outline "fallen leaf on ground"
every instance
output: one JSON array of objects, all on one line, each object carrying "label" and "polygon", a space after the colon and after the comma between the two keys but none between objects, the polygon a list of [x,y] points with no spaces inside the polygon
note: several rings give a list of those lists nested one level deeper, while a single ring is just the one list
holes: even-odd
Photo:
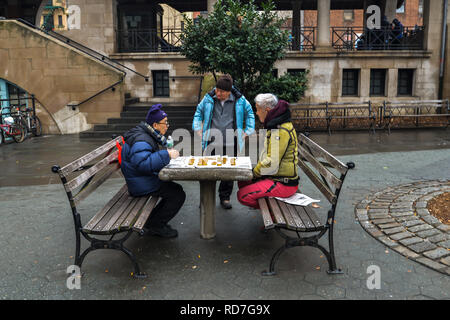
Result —
[{"label": "fallen leaf on ground", "polygon": [[224,260],[224,264],[228,263],[229,261],[228,260]]}]

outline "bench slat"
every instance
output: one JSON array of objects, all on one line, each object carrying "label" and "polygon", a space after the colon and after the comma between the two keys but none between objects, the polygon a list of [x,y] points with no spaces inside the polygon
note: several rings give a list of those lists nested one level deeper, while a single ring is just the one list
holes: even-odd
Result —
[{"label": "bench slat", "polygon": [[110,150],[116,146],[116,141],[121,143],[121,136],[118,137],[99,147],[91,152],[72,162],[60,169],[60,173],[65,177],[77,169],[91,161],[101,155],[101,154],[106,152]]},{"label": "bench slat", "polygon": [[266,198],[262,198],[258,199],[258,202],[263,219],[265,227],[265,229],[273,229],[275,226],[273,222],[272,217],[269,210],[268,205],[266,201]]},{"label": "bench slat", "polygon": [[72,180],[63,185],[68,193],[72,191],[101,170],[106,167],[118,158],[118,151],[115,151],[115,152],[111,154],[102,160],[97,163],[93,166]]},{"label": "bench slat", "polygon": [[304,143],[305,144],[310,148],[311,152],[311,154],[315,157],[321,157],[325,159],[331,166],[337,170],[342,174],[346,173],[348,169],[348,167],[339,160],[332,155],[309,138],[302,134],[300,134],[299,137],[300,144]]},{"label": "bench slat", "polygon": [[282,201],[278,200],[276,200],[277,203],[286,220],[287,224],[288,227],[297,228],[297,225],[290,212],[286,205],[286,203]]},{"label": "bench slat", "polygon": [[320,174],[324,177],[327,182],[335,188],[337,189],[341,187],[342,182],[331,172],[326,168],[316,159],[304,148],[300,145],[298,145],[300,153],[313,167],[317,169]]},{"label": "bench slat", "polygon": [[125,184],[103,208],[87,223],[83,229],[88,230],[93,230],[96,225],[110,209],[118,203],[120,202],[121,204],[125,200],[128,193],[127,185]]},{"label": "bench slat", "polygon": [[316,228],[322,227],[323,225],[318,217],[316,213],[311,207],[307,206],[305,207],[303,207],[303,208],[309,217],[310,219],[314,224]]},{"label": "bench slat", "polygon": [[[136,221],[133,226],[133,230],[138,231],[142,230],[144,226],[145,223],[156,205],[156,204],[159,199],[159,197],[154,196],[148,202],[142,210],[142,212],[139,217]],[[130,219],[130,224],[134,221],[131,221],[131,216],[127,218]]]},{"label": "bench slat", "polygon": [[[131,216],[132,217],[135,217],[142,209],[148,199],[148,197],[139,197],[137,203],[134,207],[132,211],[122,214],[117,220],[113,228],[119,230],[125,228],[130,225],[129,221],[132,220]],[[128,218],[130,217],[130,220]]]},{"label": "bench slat", "polygon": [[109,218],[109,220],[103,228],[102,231],[105,232],[110,232],[114,230],[114,226],[118,219],[122,216],[126,216],[131,212],[138,202],[139,198],[132,197],[130,196],[131,199],[128,204],[126,208],[124,209],[121,207],[115,212],[113,216]]},{"label": "bench slat", "polygon": [[77,205],[94,191],[114,173],[119,169],[119,166],[115,163],[109,168],[104,170],[104,172],[102,176],[97,180],[93,181],[83,190],[74,197],[73,198],[75,205]]},{"label": "bench slat", "polygon": [[299,159],[298,163],[301,168],[303,171],[310,179],[322,193],[328,200],[330,203],[335,204],[336,198],[335,194],[329,189],[313,171],[301,160]]},{"label": "bench slat", "polygon": [[296,212],[295,206],[290,204],[286,204],[286,206],[288,209],[296,224],[297,228],[302,229],[306,229],[306,227],[305,225],[298,215],[297,210]]},{"label": "bench slat", "polygon": [[285,226],[286,225],[286,221],[277,203],[276,199],[272,198],[268,198],[268,201],[270,209],[274,216],[276,224],[281,226]]},{"label": "bench slat", "polygon": [[132,203],[133,197],[128,194],[127,195],[122,203],[121,201],[120,205],[117,205],[112,208],[105,214],[101,220],[100,220],[92,231],[98,233],[104,232],[105,227],[111,220],[117,212],[122,212],[126,210],[130,205]]},{"label": "bench slat", "polygon": [[302,206],[294,206],[299,216],[303,222],[306,228],[306,230],[311,229],[315,229],[315,225],[314,224],[310,219],[308,215]]}]

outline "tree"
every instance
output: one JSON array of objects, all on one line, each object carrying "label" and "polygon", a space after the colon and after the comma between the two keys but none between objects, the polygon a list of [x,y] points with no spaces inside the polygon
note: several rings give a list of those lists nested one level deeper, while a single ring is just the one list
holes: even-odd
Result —
[{"label": "tree", "polygon": [[213,73],[229,73],[235,81],[236,85],[245,95],[255,90],[258,86],[258,76],[271,73],[274,63],[285,56],[288,44],[288,31],[280,30],[284,20],[279,18],[273,11],[275,7],[272,1],[262,4],[262,11],[258,11],[253,0],[243,3],[238,0],[218,0],[214,7],[214,11],[205,18],[201,17],[196,21],[186,18],[186,25],[181,37],[182,44],[181,51],[191,62],[190,71],[196,74]]}]

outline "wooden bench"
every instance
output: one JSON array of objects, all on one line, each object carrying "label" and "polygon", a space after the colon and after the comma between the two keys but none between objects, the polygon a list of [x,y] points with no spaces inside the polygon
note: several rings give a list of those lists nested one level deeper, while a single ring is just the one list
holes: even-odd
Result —
[{"label": "wooden bench", "polygon": [[[394,119],[413,119],[416,127],[419,127],[420,118],[438,119],[440,118],[444,120],[438,123],[441,125],[447,127],[450,121],[450,107],[449,100],[417,100],[413,101],[400,101],[390,102],[384,101],[383,106],[383,112],[384,128],[387,128],[390,135],[392,124]],[[438,124],[437,122],[430,124]]]},{"label": "wooden bench", "polygon": [[[91,194],[121,168],[118,163],[118,152],[116,143],[122,144],[122,137],[120,136],[61,168],[56,165],[52,167],[52,171],[59,174],[70,204],[74,221],[76,238],[75,264],[81,268],[84,259],[89,252],[99,249],[113,249],[122,251],[132,260],[134,267],[133,277],[138,278],[145,278],[146,274],[141,271],[135,257],[131,251],[124,246],[124,242],[135,232],[144,235],[144,226],[159,198],[150,196],[138,197],[133,197],[129,195],[126,184],[110,199],[104,207],[100,210],[86,223],[82,225],[81,216],[77,208],[80,202]],[[90,242],[90,246],[80,255],[81,235]],[[113,240],[114,237],[121,233],[127,233],[119,239]],[[108,240],[100,239],[96,236],[111,236]]]},{"label": "wooden bench", "polygon": [[[333,233],[333,228],[335,220],[335,212],[340,192],[342,186],[348,170],[354,168],[355,164],[351,162],[344,164],[332,155],[310,139],[301,133],[299,136],[299,166],[302,170],[331,204],[326,220],[320,218],[313,208],[309,206],[305,207],[288,204],[274,198],[263,198],[259,199],[259,204],[263,219],[265,230],[275,229],[285,240],[285,244],[276,251],[272,257],[268,271],[264,271],[262,275],[276,275],[275,266],[281,253],[286,249],[298,246],[310,246],[318,248],[323,252],[327,259],[329,266],[328,274],[339,274],[343,272],[337,268],[334,250]],[[327,250],[317,242],[328,232],[329,250]],[[308,233],[316,233],[315,235],[303,237],[299,232]],[[289,232],[294,232],[296,236],[292,237],[281,230]]]}]

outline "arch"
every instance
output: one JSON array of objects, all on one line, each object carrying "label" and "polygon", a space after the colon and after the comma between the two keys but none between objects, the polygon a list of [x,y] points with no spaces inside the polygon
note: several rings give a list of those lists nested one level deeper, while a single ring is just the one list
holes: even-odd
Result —
[{"label": "arch", "polygon": [[[45,105],[40,102],[36,97],[35,99],[35,103],[36,113],[42,122],[43,127],[48,129],[44,131],[49,131],[48,128],[52,125],[57,128],[59,132],[57,133],[61,134],[62,132],[61,128],[56,120],[53,116],[53,114],[49,112]],[[32,94],[28,91],[19,85],[16,84],[7,79],[4,79],[0,77],[0,81],[4,81],[9,85],[16,87],[22,91],[26,92],[26,98],[23,99],[27,101],[27,103],[32,103],[30,98]]]},{"label": "arch", "polygon": [[45,34],[13,20],[0,21],[0,77],[22,88],[27,92],[35,95],[41,106],[39,110],[45,113],[47,119],[41,119],[46,133],[59,134],[71,134],[91,129],[94,124],[106,123],[107,119],[120,116],[124,101],[123,90],[123,83],[114,90],[105,92],[74,110],[66,106],[70,104],[75,104],[95,95],[109,85],[116,83],[121,80],[123,75],[119,72],[68,45]]}]

